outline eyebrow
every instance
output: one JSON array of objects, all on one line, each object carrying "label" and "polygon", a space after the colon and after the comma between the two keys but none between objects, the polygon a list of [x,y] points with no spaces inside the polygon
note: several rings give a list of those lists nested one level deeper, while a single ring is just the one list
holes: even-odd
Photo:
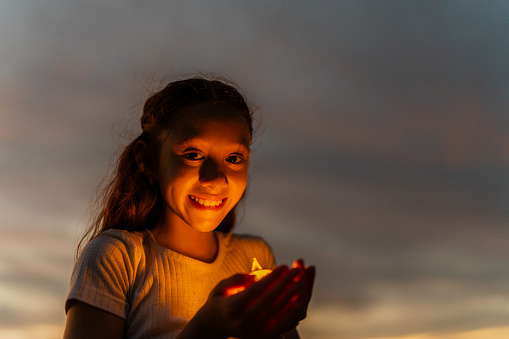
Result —
[{"label": "eyebrow", "polygon": [[[176,143],[176,144],[181,145],[189,144],[196,140],[200,141],[207,142],[207,139],[205,139],[197,135],[188,135],[184,137],[179,139]],[[245,148],[250,151],[250,148],[249,143],[245,140],[241,140],[232,144],[235,146],[240,146]]]}]

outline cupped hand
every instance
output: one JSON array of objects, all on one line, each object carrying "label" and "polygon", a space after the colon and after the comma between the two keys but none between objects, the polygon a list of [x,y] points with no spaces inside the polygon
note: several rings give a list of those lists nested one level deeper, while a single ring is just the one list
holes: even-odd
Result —
[{"label": "cupped hand", "polygon": [[[305,268],[302,260],[295,261],[293,270],[283,266],[279,266],[271,273],[256,283],[253,276],[243,274],[239,274],[222,281],[212,290],[206,303],[198,312],[196,316],[201,324],[213,337],[220,338],[232,336],[247,338],[254,338],[269,337],[281,334],[295,327],[306,316],[307,308],[311,295],[314,278],[314,267]],[[243,291],[227,297],[225,291],[233,287],[251,285]]]},{"label": "cupped hand", "polygon": [[266,327],[265,333],[273,333],[277,334],[284,333],[293,328],[302,320],[307,316],[307,311],[309,303],[311,299],[315,275],[315,267],[313,266],[305,267],[303,259],[294,260],[292,267],[299,270],[299,274],[293,279],[296,281],[301,282],[301,287],[298,292],[291,297],[291,302],[282,307],[275,316],[268,320]]}]

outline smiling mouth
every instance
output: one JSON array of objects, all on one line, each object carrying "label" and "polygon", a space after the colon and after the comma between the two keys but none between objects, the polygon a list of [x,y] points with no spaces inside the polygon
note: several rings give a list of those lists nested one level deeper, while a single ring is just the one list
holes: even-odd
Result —
[{"label": "smiling mouth", "polygon": [[194,202],[204,207],[213,207],[211,208],[219,207],[222,205],[227,198],[226,198],[219,200],[208,200],[192,195],[187,196]]}]

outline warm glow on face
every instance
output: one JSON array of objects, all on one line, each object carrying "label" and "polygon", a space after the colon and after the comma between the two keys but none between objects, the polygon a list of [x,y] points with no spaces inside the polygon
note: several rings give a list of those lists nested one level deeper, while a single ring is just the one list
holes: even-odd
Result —
[{"label": "warm glow on face", "polygon": [[263,269],[259,263],[256,258],[253,258],[253,261],[250,275],[254,277],[254,279],[251,283],[246,286],[240,286],[232,287],[226,290],[225,292],[225,296],[230,296],[238,293],[244,290],[251,285],[251,284],[260,280],[264,277],[272,272],[272,270],[270,269]]},{"label": "warm glow on face", "polygon": [[164,222],[175,227],[191,227],[200,232],[212,232],[241,199],[246,186],[248,174],[250,134],[242,118],[242,113],[231,107],[206,103],[183,108],[180,117],[162,143],[156,171],[156,176],[165,206]]}]

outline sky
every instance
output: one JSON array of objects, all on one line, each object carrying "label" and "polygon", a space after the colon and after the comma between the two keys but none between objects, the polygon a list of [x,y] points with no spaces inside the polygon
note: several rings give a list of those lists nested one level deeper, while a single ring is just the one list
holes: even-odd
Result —
[{"label": "sky", "polygon": [[64,306],[77,243],[87,224],[87,214],[96,189],[109,172],[122,146],[139,133],[138,121],[145,97],[174,79],[202,74],[226,77],[236,83],[255,106],[260,128],[253,146],[248,192],[236,232],[261,235],[270,243],[280,264],[300,257],[317,267],[315,289],[307,317],[298,328],[304,339],[464,339],[509,337],[509,158],[509,4],[504,1],[128,1],[0,1],[0,338],[61,338],[65,321]]}]

